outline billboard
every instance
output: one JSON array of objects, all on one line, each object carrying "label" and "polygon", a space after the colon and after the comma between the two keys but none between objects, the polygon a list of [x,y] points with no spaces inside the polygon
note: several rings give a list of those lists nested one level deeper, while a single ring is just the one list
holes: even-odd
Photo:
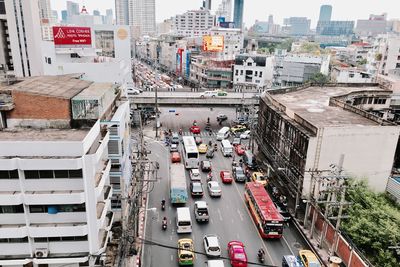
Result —
[{"label": "billboard", "polygon": [[235,28],[235,26],[234,22],[227,22],[223,21],[225,22],[220,22],[219,25],[221,28]]},{"label": "billboard", "polygon": [[58,26],[54,26],[53,28],[53,32],[54,42],[55,46],[91,46],[91,31],[90,27],[74,27]]},{"label": "billboard", "polygon": [[219,52],[223,51],[224,45],[224,37],[222,36],[218,36],[207,35],[203,36],[203,51],[212,52]]}]

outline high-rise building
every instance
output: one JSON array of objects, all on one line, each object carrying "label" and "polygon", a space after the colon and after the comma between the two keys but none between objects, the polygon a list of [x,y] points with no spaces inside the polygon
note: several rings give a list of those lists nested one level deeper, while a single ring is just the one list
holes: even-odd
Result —
[{"label": "high-rise building", "polygon": [[101,15],[99,10],[93,10],[93,15],[96,16],[100,16]]},{"label": "high-rise building", "polygon": [[50,0],[39,0],[39,15],[42,23],[48,23],[49,21],[52,17],[52,12],[51,7]]},{"label": "high-rise building", "polygon": [[68,14],[67,10],[61,10],[61,17],[62,23],[67,23],[68,18]]},{"label": "high-rise building", "polygon": [[67,1],[67,13],[68,17],[67,21],[69,22],[70,18],[75,15],[79,15],[80,14],[79,5],[80,4],[71,1]]},{"label": "high-rise building", "polygon": [[208,9],[206,10],[211,10],[211,0],[203,0],[203,8]]},{"label": "high-rise building", "polygon": [[137,38],[137,37],[145,35],[152,35],[156,33],[155,10],[155,0],[130,0],[129,7],[129,25],[131,25],[133,30],[133,36]]},{"label": "high-rise building", "polygon": [[330,5],[321,5],[320,9],[319,20],[320,21],[330,21],[331,19],[332,10],[332,6]]},{"label": "high-rise building", "polygon": [[292,17],[284,19],[285,29],[286,27],[286,33],[290,35],[300,36],[304,35],[308,35],[310,31],[310,28],[311,20],[306,17]]},{"label": "high-rise building", "polygon": [[215,20],[215,16],[211,14],[209,10],[203,9],[198,10],[192,10],[188,11],[181,15],[176,15],[173,21],[173,29],[175,33],[181,36],[190,37],[201,36],[209,34],[210,29],[214,26]]},{"label": "high-rise building", "polygon": [[128,0],[115,0],[115,4],[116,20],[116,24],[119,25],[129,25],[129,7],[128,2],[131,2]]},{"label": "high-rise building", "polygon": [[238,28],[242,28],[243,26],[243,14],[244,4],[244,0],[235,0],[234,5],[234,19],[235,27]]},{"label": "high-rise building", "polygon": [[59,21],[59,17],[58,12],[57,10],[52,10],[52,19],[54,22],[58,22]]},{"label": "high-rise building", "polygon": [[108,9],[107,8],[106,13],[104,24],[113,24],[113,11],[112,9]]},{"label": "high-rise building", "polygon": [[353,33],[354,25],[354,21],[318,21],[316,32],[319,35],[337,36],[344,35],[352,35]]},{"label": "high-rise building", "polygon": [[219,6],[217,11],[216,12],[216,16],[217,18],[221,17],[225,18],[225,21],[231,21],[232,11],[232,0],[223,0]]},{"label": "high-rise building", "polygon": [[385,13],[381,15],[375,15],[371,14],[368,20],[367,19],[357,20],[357,25],[355,29],[355,32],[360,36],[373,36],[381,33],[385,33],[387,30],[387,19],[386,21],[387,14]]},{"label": "high-rise building", "polygon": [[21,77],[34,76],[43,74],[43,71],[40,45],[41,39],[41,33],[39,11],[39,5],[38,0],[24,1],[26,0],[17,0],[13,1],[4,1],[5,7],[0,14],[0,23],[1,27],[0,32],[0,39],[5,41],[0,42],[0,64],[3,70],[12,71],[16,76]]}]

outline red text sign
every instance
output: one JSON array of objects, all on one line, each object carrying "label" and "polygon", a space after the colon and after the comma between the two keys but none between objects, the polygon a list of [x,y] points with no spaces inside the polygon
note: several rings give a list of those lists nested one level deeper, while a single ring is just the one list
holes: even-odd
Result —
[{"label": "red text sign", "polygon": [[54,44],[59,46],[66,45],[74,45],[78,46],[82,45],[84,46],[91,45],[91,32],[90,27],[64,27],[54,26],[53,29]]}]

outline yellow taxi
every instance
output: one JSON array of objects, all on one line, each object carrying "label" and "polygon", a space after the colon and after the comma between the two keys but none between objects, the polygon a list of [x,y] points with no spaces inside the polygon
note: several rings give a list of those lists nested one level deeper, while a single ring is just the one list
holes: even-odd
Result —
[{"label": "yellow taxi", "polygon": [[253,172],[251,176],[252,180],[255,182],[262,184],[264,187],[267,183],[267,177],[263,174],[265,173],[259,172]]},{"label": "yellow taxi", "polygon": [[239,125],[236,125],[230,128],[230,131],[233,133],[243,132],[248,129],[247,128],[247,127],[243,125],[237,124]]},{"label": "yellow taxi", "polygon": [[181,265],[193,265],[194,263],[194,259],[195,255],[193,251],[194,251],[194,247],[193,240],[188,238],[186,239],[179,239],[178,242],[178,264]]},{"label": "yellow taxi", "polygon": [[204,144],[200,144],[198,147],[198,149],[199,153],[204,154],[206,153],[208,149],[208,145],[203,143]]},{"label": "yellow taxi", "polygon": [[305,267],[321,267],[321,265],[319,261],[313,252],[309,250],[300,250],[299,252],[299,256],[302,262]]}]

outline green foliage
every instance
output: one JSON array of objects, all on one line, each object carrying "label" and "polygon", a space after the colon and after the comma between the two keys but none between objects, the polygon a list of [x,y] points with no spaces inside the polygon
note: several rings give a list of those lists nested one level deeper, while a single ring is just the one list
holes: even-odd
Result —
[{"label": "green foliage", "polygon": [[357,65],[361,66],[366,64],[367,63],[367,59],[363,59],[358,61],[357,60]]},{"label": "green foliage", "polygon": [[320,73],[316,73],[310,77],[309,82],[322,86],[327,83],[329,82],[329,80],[328,76],[323,74],[319,72]]},{"label": "green foliage", "polygon": [[361,249],[371,262],[377,266],[388,267],[398,266],[398,262],[392,250],[387,247],[394,246],[400,242],[400,208],[393,203],[383,194],[377,194],[370,191],[365,183],[359,182],[350,187],[347,192],[347,200],[353,203],[346,211],[349,218],[343,221],[342,228],[351,238],[360,250]]}]

